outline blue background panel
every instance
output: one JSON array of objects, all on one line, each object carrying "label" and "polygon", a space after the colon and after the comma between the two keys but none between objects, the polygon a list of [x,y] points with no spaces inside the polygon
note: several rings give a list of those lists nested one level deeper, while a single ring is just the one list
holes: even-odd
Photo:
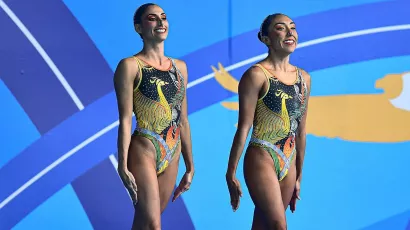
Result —
[{"label": "blue background panel", "polygon": [[[0,168],[17,155],[23,150],[38,139],[40,135],[35,126],[31,121],[25,112],[21,107],[18,102],[9,90],[0,79],[0,98],[2,98],[2,111],[0,114],[0,127],[4,131],[0,133],[0,139],[2,140],[2,144],[0,146]],[[21,135],[21,133],[24,129],[24,135]]]},{"label": "blue background panel", "polygon": [[15,226],[14,230],[27,229],[32,229],[34,225],[36,229],[60,229],[64,230],[77,229],[81,229],[88,230],[93,228],[88,219],[87,215],[83,209],[71,185],[68,184],[45,202],[40,205],[31,213]]}]

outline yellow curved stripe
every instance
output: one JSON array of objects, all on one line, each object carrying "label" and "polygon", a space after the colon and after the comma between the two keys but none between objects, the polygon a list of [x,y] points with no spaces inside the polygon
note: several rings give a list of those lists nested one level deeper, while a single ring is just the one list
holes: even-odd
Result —
[{"label": "yellow curved stripe", "polygon": [[215,76],[215,78],[220,85],[229,91],[233,92],[234,93],[238,93],[238,89],[239,81],[237,80],[225,70],[221,63],[218,63],[219,71],[213,66],[211,66]]},{"label": "yellow curved stripe", "polygon": [[223,106],[228,109],[233,110],[239,110],[239,103],[237,102],[221,102],[222,106]]}]

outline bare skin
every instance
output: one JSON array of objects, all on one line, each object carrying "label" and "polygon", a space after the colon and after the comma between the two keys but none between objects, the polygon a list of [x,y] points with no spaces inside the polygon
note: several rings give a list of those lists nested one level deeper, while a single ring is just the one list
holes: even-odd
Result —
[{"label": "bare skin", "polygon": [[[186,167],[186,171],[173,195],[173,201],[190,188],[194,173],[190,132],[188,118],[186,93],[182,103],[180,127],[181,141],[171,162],[164,172],[157,176],[156,167],[156,153],[155,148],[151,141],[144,137],[138,136],[131,136],[132,115],[133,111],[133,92],[134,82],[141,78],[136,61],[133,57],[121,59],[118,65],[114,77],[114,82],[118,105],[119,114],[118,149],[119,161],[118,172],[134,203],[135,213],[132,229],[139,230],[156,230],[161,229],[161,214],[165,209],[172,195],[177,177],[180,154],[182,152]],[[154,5],[147,8],[142,16],[141,24],[136,24],[134,29],[143,37],[144,47],[136,56],[141,60],[160,70],[167,70],[171,64],[171,60],[164,55],[164,41],[167,35],[168,25],[165,14],[159,6]],[[180,60],[175,60],[177,68],[182,72],[185,88],[188,80],[186,63]],[[165,32],[157,32],[158,28],[164,28]]]},{"label": "bare skin", "polygon": [[[289,205],[292,212],[296,211],[296,202],[300,197],[300,184],[302,176],[302,169],[305,149],[306,135],[306,112],[300,122],[296,137],[297,149],[296,160],[293,161],[287,175],[283,180],[279,182],[275,169],[273,159],[267,151],[261,148],[252,146],[247,148],[244,160],[244,172],[245,182],[255,206],[252,228],[254,230],[274,229],[281,230],[287,229],[285,211]],[[251,67],[245,72],[240,81],[238,90],[239,100],[239,113],[238,128],[234,138],[231,150],[226,178],[231,198],[231,205],[235,212],[239,207],[240,198],[242,194],[240,183],[236,177],[236,171],[238,163],[244,148],[246,139],[253,124],[254,115],[257,101],[268,89],[268,82],[262,70],[258,67]],[[268,57],[258,63],[263,66],[284,84],[291,84],[296,81],[297,73],[297,68],[289,63],[289,55],[295,50],[298,36],[293,21],[285,15],[279,15],[274,18],[269,27],[267,35],[263,36],[261,40],[269,47],[269,53]],[[308,92],[310,92],[310,76],[304,71],[301,72],[307,84]],[[285,41],[290,39],[294,41],[292,45],[285,44]]]}]

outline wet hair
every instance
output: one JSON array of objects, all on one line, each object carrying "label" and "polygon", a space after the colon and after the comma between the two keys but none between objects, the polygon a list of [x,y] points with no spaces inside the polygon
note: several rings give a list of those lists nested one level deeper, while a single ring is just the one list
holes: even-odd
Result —
[{"label": "wet hair", "polygon": [[287,15],[280,13],[276,13],[274,14],[268,15],[264,20],[261,25],[259,30],[258,35],[257,34],[259,40],[262,41],[262,36],[267,36],[268,34],[268,30],[271,23],[277,16],[284,16],[288,17]]},{"label": "wet hair", "polygon": [[145,12],[148,7],[153,6],[157,6],[156,4],[152,3],[147,3],[145,4],[144,4],[137,8],[137,10],[135,11],[133,19],[134,25],[136,24],[140,24],[142,20],[142,16]]}]

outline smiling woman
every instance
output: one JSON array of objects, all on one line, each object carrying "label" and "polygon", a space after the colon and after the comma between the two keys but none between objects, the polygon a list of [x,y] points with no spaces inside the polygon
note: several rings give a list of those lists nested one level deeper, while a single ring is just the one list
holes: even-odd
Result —
[{"label": "smiling woman", "polygon": [[[136,11],[134,17],[134,24],[136,32],[142,37],[144,46],[142,50],[134,56],[122,59],[117,66],[114,78],[115,91],[117,96],[119,115],[118,148],[118,155],[119,159],[118,172],[134,203],[135,211],[133,229],[161,229],[161,214],[165,209],[174,187],[178,170],[179,160],[181,149],[186,163],[186,172],[174,194],[173,201],[190,188],[194,172],[192,157],[190,131],[188,119],[186,98],[187,68],[183,61],[175,60],[164,55],[164,43],[168,34],[168,21],[162,8],[152,3],[141,5]],[[131,137],[132,113],[135,113],[137,120],[137,127]]]},{"label": "smiling woman", "polygon": [[240,80],[238,89],[239,101],[239,117],[238,128],[232,145],[226,177],[231,198],[231,205],[235,212],[239,206],[239,200],[242,195],[242,190],[236,175],[236,169],[250,129],[253,124],[253,133],[244,160],[244,171],[245,181],[255,206],[252,229],[287,229],[285,211],[289,205],[293,213],[296,207],[296,201],[299,197],[300,184],[302,177],[302,168],[304,157],[306,138],[305,128],[307,108],[310,91],[310,76],[304,71],[289,63],[289,56],[295,50],[298,39],[295,23],[286,15],[279,13],[268,16],[263,22],[258,33],[258,38],[270,49],[267,57],[247,70]]}]

